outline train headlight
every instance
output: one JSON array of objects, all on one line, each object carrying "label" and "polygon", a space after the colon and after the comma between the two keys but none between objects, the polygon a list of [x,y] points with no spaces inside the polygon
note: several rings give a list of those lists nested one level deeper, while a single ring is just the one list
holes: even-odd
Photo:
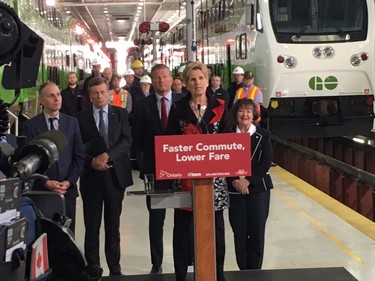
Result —
[{"label": "train headlight", "polygon": [[322,52],[321,48],[315,48],[313,51],[313,53],[314,57],[319,58],[322,56]]},{"label": "train headlight", "polygon": [[358,66],[361,62],[361,60],[359,56],[355,55],[353,55],[350,60],[352,65],[354,66]]},{"label": "train headlight", "polygon": [[327,57],[329,57],[334,55],[334,49],[331,47],[325,47],[323,51],[323,55]]},{"label": "train headlight", "polygon": [[288,68],[292,68],[296,66],[296,62],[297,62],[295,58],[291,57],[289,57],[285,59],[284,65]]},{"label": "train headlight", "polygon": [[320,46],[315,48],[314,47],[312,54],[313,52],[313,56],[317,58],[328,58],[334,56],[335,52],[333,48],[329,46]]},{"label": "train headlight", "polygon": [[277,58],[277,62],[281,64],[282,62],[286,68],[294,68],[296,66],[297,62],[296,58],[295,58],[291,56],[285,55],[279,55]]},{"label": "train headlight", "polygon": [[353,66],[357,66],[361,64],[364,61],[368,60],[368,54],[366,53],[358,53],[360,54],[355,54],[351,56],[350,61]]}]

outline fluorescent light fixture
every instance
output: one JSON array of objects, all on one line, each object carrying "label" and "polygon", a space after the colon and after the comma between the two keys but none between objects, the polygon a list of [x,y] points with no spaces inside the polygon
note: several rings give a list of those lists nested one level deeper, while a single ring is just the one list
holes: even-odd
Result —
[{"label": "fluorescent light fixture", "polygon": [[46,5],[49,6],[55,6],[55,0],[46,0]]}]

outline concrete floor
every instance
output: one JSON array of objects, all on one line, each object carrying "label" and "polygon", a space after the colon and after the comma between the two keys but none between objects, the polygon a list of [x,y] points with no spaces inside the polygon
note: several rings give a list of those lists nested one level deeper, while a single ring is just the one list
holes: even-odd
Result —
[{"label": "concrete floor", "polygon": [[[275,188],[272,192],[270,214],[267,225],[265,255],[263,269],[313,268],[332,267],[344,267],[356,278],[360,281],[373,281],[375,274],[375,224],[343,206],[335,200],[318,191],[304,182],[291,175],[279,167],[274,167],[271,172]],[[148,274],[151,268],[148,237],[148,214],[145,204],[145,196],[126,196],[123,205],[121,232],[122,256],[121,262],[123,272],[127,275],[139,275]],[[165,225],[163,273],[174,273],[172,248],[173,209],[168,209]],[[225,211],[226,225],[226,252],[225,271],[238,271],[235,259],[232,231]],[[76,242],[83,248],[84,227],[82,216],[82,203],[79,198],[77,206]],[[135,184],[126,191],[143,190],[143,183],[138,177],[138,171],[133,171],[133,177]],[[102,266],[104,269],[104,275],[108,275],[102,242],[101,249]],[[346,221],[356,221],[356,228],[349,223]],[[104,241],[104,232],[102,232],[100,241]]]}]

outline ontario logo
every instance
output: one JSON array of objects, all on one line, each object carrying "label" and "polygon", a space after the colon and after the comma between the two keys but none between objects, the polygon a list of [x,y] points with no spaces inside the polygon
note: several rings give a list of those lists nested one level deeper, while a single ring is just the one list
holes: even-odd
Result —
[{"label": "ontario logo", "polygon": [[182,174],[180,173],[170,173],[166,171],[162,170],[160,170],[159,177],[160,178],[178,178],[182,177]]},{"label": "ontario logo", "polygon": [[246,175],[248,172],[243,169],[238,169],[237,172],[234,173],[237,175],[241,175],[239,176],[243,175]]}]

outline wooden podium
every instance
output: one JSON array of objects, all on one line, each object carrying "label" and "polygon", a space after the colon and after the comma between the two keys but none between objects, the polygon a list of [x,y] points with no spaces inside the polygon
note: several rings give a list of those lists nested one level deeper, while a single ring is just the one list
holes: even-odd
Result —
[{"label": "wooden podium", "polygon": [[195,254],[195,281],[216,281],[216,257],[215,234],[214,195],[213,180],[210,178],[194,179],[192,196],[193,200],[194,228]]},{"label": "wooden podium", "polygon": [[[224,134],[199,134],[155,136],[155,153],[156,165],[155,174],[157,180],[174,179],[193,179],[193,187],[192,192],[177,192],[173,195],[166,195],[160,196],[150,195],[151,203],[151,208],[174,208],[193,207],[194,223],[195,263],[194,262],[195,281],[216,281],[216,249],[214,195],[213,178],[243,175],[250,175],[251,169],[251,163],[247,160],[251,158],[250,135],[246,134],[228,133]],[[190,200],[182,200],[182,196],[189,196]],[[171,200],[166,203],[168,196]]]}]

